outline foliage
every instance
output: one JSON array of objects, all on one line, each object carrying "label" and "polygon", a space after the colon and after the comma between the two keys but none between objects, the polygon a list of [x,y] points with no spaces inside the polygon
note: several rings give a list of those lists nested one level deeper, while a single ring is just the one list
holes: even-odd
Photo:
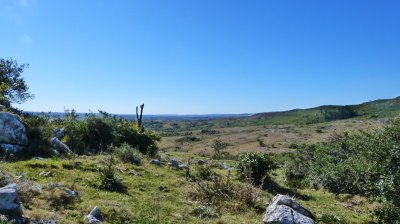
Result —
[{"label": "foliage", "polygon": [[129,163],[133,163],[137,165],[140,165],[142,162],[142,158],[143,156],[139,151],[128,144],[127,143],[123,143],[121,146],[117,147],[112,147],[112,150],[117,157],[124,162]]},{"label": "foliage", "polygon": [[159,135],[152,131],[148,131],[140,132],[137,123],[123,118],[111,115],[103,111],[99,111],[101,116],[97,116],[92,113],[86,114],[84,119],[79,119],[74,110],[66,110],[64,118],[57,121],[65,130],[65,134],[62,141],[68,145],[74,153],[82,154],[90,152],[95,153],[109,150],[108,146],[113,145],[117,147],[125,143],[137,148],[141,153],[153,155],[157,153],[158,149],[156,142],[161,140]]},{"label": "foliage", "polygon": [[23,122],[26,128],[28,140],[28,144],[27,149],[22,151],[20,157],[39,156],[47,156],[51,155],[50,144],[50,140],[53,136],[54,129],[54,125],[51,123],[50,118],[48,114],[35,115],[31,115],[25,114],[23,120]]},{"label": "foliage", "polygon": [[201,219],[206,218],[215,218],[219,217],[219,215],[215,208],[208,206],[202,205],[196,208],[192,211],[192,215],[193,215]]},{"label": "foliage", "polygon": [[214,151],[215,157],[220,160],[225,152],[224,150],[228,147],[228,143],[224,142],[223,141],[219,139],[216,139],[212,142],[211,147]]},{"label": "foliage", "polygon": [[238,157],[238,161],[236,166],[239,178],[243,179],[243,180],[247,178],[249,171],[251,176],[256,184],[260,184],[265,176],[271,171],[279,167],[276,162],[272,155],[264,153],[258,152],[247,152],[239,155]]},{"label": "foliage", "polygon": [[399,217],[400,211],[400,207],[395,205],[392,203],[385,203],[383,207],[375,211],[375,215],[376,215],[378,219],[378,223],[385,224],[387,223],[400,224],[400,215]]},{"label": "foliage", "polygon": [[395,207],[399,208],[400,194],[400,152],[400,120],[397,120],[382,130],[376,130],[368,132],[363,131],[356,133],[346,133],[336,136],[328,143],[324,143],[313,145],[303,146],[292,155],[286,164],[286,179],[288,183],[302,182],[317,188],[322,187],[334,193],[340,193],[359,194],[371,197],[371,199],[380,201],[385,204],[390,203]]},{"label": "foliage", "polygon": [[11,59],[0,59],[0,103],[7,107],[11,107],[10,103],[22,103],[29,99],[33,98],[33,95],[28,92],[29,88],[25,82],[25,81],[21,76],[25,69],[30,66],[26,64],[19,65],[15,60]]},{"label": "foliage", "polygon": [[99,182],[98,188],[103,190],[119,192],[125,192],[126,188],[122,182],[122,180],[116,175],[115,170],[113,166],[114,161],[112,156],[110,156],[104,162],[105,164],[103,168],[99,170]]},{"label": "foliage", "polygon": [[211,180],[213,176],[217,175],[215,171],[213,169],[211,164],[205,163],[207,164],[199,165],[195,166],[194,171],[194,175],[199,178],[203,180]]}]

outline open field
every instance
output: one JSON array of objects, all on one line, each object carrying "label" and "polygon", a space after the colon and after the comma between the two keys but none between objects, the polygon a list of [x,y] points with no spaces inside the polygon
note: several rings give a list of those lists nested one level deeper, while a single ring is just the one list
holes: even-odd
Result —
[{"label": "open field", "polygon": [[296,124],[280,125],[252,126],[240,127],[233,127],[209,129],[215,132],[211,134],[207,133],[202,133],[202,130],[182,131],[174,133],[174,136],[164,136],[160,144],[161,149],[168,151],[192,152],[207,155],[211,155],[212,151],[210,144],[213,140],[218,138],[225,142],[229,143],[227,150],[230,154],[234,155],[241,152],[252,151],[258,151],[272,153],[282,153],[292,151],[297,145],[304,144],[309,144],[328,141],[333,135],[347,131],[364,130],[369,130],[381,127],[387,123],[387,119],[371,119],[365,120],[350,119],[307,125],[294,125]]}]

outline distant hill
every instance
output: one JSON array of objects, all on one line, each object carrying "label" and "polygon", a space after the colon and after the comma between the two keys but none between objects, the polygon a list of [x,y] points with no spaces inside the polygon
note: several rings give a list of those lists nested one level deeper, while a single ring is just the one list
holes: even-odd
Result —
[{"label": "distant hill", "polygon": [[257,113],[244,120],[253,121],[258,120],[260,124],[264,122],[268,124],[302,123],[307,124],[346,119],[359,117],[362,118],[372,118],[395,117],[400,115],[400,96],[393,99],[383,99],[371,101],[355,105],[347,105],[343,106],[339,105],[327,105],[306,109],[296,109],[288,111]]}]

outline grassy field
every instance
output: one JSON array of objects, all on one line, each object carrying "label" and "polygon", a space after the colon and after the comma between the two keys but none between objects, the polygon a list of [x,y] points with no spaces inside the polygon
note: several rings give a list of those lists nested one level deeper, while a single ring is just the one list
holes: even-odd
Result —
[{"label": "grassy field", "polygon": [[[177,170],[168,166],[158,166],[148,163],[149,158],[140,166],[129,164],[116,160],[114,167],[126,188],[125,192],[112,192],[98,189],[99,175],[98,171],[104,167],[102,161],[106,160],[107,156],[81,156],[73,159],[54,159],[7,162],[1,164],[3,171],[10,173],[20,186],[39,184],[43,187],[43,192],[39,194],[27,190],[20,193],[25,208],[24,213],[33,219],[54,219],[60,223],[83,223],[84,218],[94,206],[100,206],[105,223],[260,223],[267,204],[276,193],[282,193],[292,195],[298,198],[300,202],[312,211],[321,223],[337,223],[338,219],[343,223],[366,223],[371,220],[370,211],[374,207],[362,197],[343,195],[335,195],[319,190],[306,190],[293,191],[284,186],[282,170],[278,170],[272,177],[270,187],[264,190],[257,188],[257,205],[253,207],[245,206],[236,200],[225,200],[222,206],[215,207],[219,217],[200,219],[193,211],[203,204],[192,197],[196,190],[196,183],[189,177],[187,171]],[[161,158],[164,164],[171,158],[178,158],[181,162],[195,161],[197,157],[204,159],[209,163],[217,164],[222,161],[211,161],[205,158],[189,153],[180,152],[176,153],[160,153]],[[70,200],[59,188],[51,189],[48,185],[52,183],[60,183],[79,193],[78,199]],[[228,171],[217,166],[213,169],[222,176],[226,176]],[[236,179],[234,174],[232,180],[238,187],[244,184]],[[189,175],[195,175],[196,165],[192,164]],[[166,192],[160,191],[159,186],[165,186],[170,191]],[[41,175],[42,171],[50,172],[50,175]],[[234,161],[224,161],[233,165]]]},{"label": "grassy field", "polygon": [[379,128],[386,124],[387,120],[383,119],[372,119],[366,120],[349,119],[344,120],[305,125],[296,125],[292,124],[282,125],[251,126],[239,127],[233,127],[210,129],[207,130],[215,131],[212,134],[202,133],[202,130],[185,131],[176,132],[171,136],[164,136],[160,144],[161,148],[168,151],[193,152],[208,156],[213,154],[210,144],[213,140],[218,138],[225,142],[230,143],[226,151],[233,155],[241,152],[252,151],[258,151],[272,153],[280,153],[292,151],[295,145],[306,143],[308,144],[327,141],[333,135],[347,131],[364,130]]}]

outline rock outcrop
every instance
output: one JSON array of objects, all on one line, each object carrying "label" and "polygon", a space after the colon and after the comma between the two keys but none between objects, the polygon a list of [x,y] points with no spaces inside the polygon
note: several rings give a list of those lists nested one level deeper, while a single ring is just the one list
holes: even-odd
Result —
[{"label": "rock outcrop", "polygon": [[85,218],[87,224],[101,224],[102,222],[102,218],[100,208],[96,206]]},{"label": "rock outcrop", "polygon": [[0,147],[7,151],[11,153],[15,153],[22,149],[28,144],[28,140],[25,127],[18,117],[17,115],[7,112],[0,112]]},{"label": "rock outcrop", "polygon": [[272,203],[268,206],[263,222],[266,224],[278,224],[276,223],[285,224],[316,224],[314,217],[310,211],[309,211],[298,203],[292,198],[288,196],[284,195],[279,195],[274,197]]}]

